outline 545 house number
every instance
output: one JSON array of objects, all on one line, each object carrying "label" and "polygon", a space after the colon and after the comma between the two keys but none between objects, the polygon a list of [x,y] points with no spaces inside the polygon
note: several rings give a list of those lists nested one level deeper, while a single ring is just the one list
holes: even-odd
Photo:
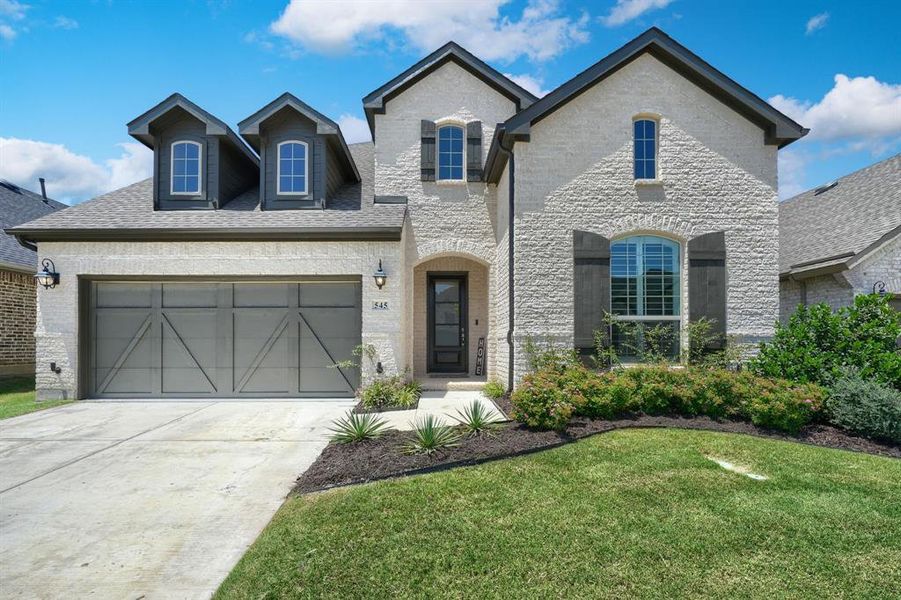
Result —
[{"label": "545 house number", "polygon": [[389,310],[389,305],[388,301],[372,301],[372,310]]}]

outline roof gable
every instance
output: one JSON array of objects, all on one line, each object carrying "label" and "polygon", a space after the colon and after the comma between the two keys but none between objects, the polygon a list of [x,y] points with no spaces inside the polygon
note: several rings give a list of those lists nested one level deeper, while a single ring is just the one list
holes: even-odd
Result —
[{"label": "roof gable", "polygon": [[363,98],[364,110],[373,138],[375,137],[374,114],[384,114],[386,102],[404,91],[443,65],[451,61],[457,64],[515,103],[518,111],[531,106],[538,98],[480,59],[455,42],[451,41],[427,56],[385,84]]},{"label": "roof gable", "polygon": [[338,124],[324,115],[303,102],[291,93],[286,92],[238,124],[239,132],[249,145],[259,152],[260,144],[259,134],[261,124],[281,111],[287,108],[295,111],[315,123],[317,135],[328,136],[330,143],[335,145],[338,150],[338,155],[345,161],[345,165],[354,175],[356,181],[360,181],[360,175],[343,135]]}]

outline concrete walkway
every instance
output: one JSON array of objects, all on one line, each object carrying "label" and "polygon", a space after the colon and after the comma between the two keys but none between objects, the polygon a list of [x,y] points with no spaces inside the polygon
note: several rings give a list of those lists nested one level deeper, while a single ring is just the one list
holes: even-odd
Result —
[{"label": "concrete walkway", "polygon": [[281,505],[295,478],[314,461],[328,441],[328,425],[355,404],[352,400],[302,401],[216,401],[80,402],[0,422],[0,595],[4,598],[208,598]]},{"label": "concrete walkway", "polygon": [[417,408],[412,410],[395,410],[379,413],[379,417],[384,420],[389,428],[405,431],[413,430],[416,423],[428,415],[434,415],[443,425],[458,425],[459,413],[473,402],[478,402],[484,405],[494,421],[500,422],[508,420],[492,401],[478,391],[448,391],[424,391],[419,401]]}]

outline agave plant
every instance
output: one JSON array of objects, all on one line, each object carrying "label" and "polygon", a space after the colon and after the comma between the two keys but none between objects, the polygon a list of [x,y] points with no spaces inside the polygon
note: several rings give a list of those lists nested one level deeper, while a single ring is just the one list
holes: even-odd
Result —
[{"label": "agave plant", "polygon": [[405,443],[403,447],[404,451],[409,454],[430,454],[443,448],[458,446],[460,435],[451,428],[445,425],[433,415],[428,415],[415,423],[412,438]]},{"label": "agave plant", "polygon": [[387,423],[377,415],[365,413],[360,414],[349,412],[346,416],[335,421],[333,427],[329,428],[333,433],[331,440],[338,443],[351,443],[374,439],[383,434]]},{"label": "agave plant", "polygon": [[497,428],[499,424],[495,420],[486,404],[474,399],[471,404],[457,411],[457,416],[453,418],[463,426],[469,435],[474,435],[488,433]]}]

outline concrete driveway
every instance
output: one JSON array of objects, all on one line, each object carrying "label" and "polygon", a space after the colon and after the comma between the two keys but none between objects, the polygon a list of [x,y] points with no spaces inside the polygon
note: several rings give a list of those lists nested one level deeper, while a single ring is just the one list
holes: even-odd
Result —
[{"label": "concrete driveway", "polygon": [[295,478],[314,461],[327,442],[327,426],[354,404],[351,400],[295,401],[168,401],[80,402],[0,422],[0,594],[5,598],[208,598],[274,514],[291,488]]}]

